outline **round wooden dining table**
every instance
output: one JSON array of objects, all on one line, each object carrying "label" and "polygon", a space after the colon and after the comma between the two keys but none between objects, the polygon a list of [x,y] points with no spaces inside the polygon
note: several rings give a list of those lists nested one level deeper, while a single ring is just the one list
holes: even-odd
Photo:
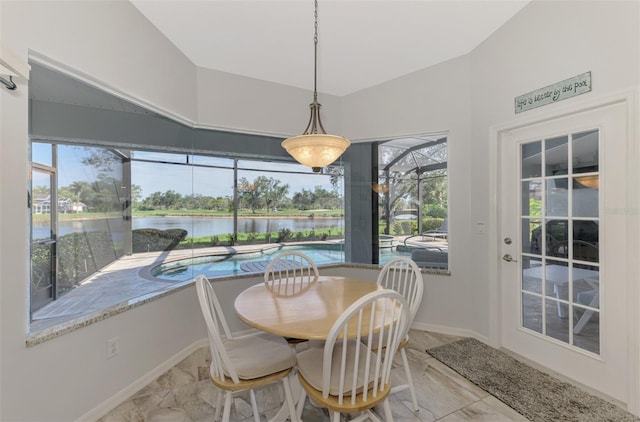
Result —
[{"label": "round wooden dining table", "polygon": [[[320,276],[317,281],[292,288],[290,284],[278,283],[268,286],[262,283],[249,287],[237,296],[234,306],[237,315],[243,322],[257,329],[277,335],[290,338],[312,340],[325,340],[331,328],[340,315],[353,303],[363,296],[371,292],[383,288],[376,283],[347,277],[329,276]],[[382,312],[382,306],[375,312]]]},{"label": "round wooden dining table", "polygon": [[[249,287],[237,296],[234,305],[237,316],[248,325],[263,331],[291,339],[312,340],[325,340],[335,322],[346,309],[364,295],[384,288],[376,283],[347,277],[331,276],[320,276],[316,281],[295,285],[280,279],[269,285],[262,283]],[[277,413],[269,422],[286,422],[289,417],[288,407],[284,404]],[[298,397],[301,390],[297,377],[292,377],[291,386],[294,397]],[[386,306],[376,307],[376,319],[383,321]],[[386,310],[386,321],[389,321],[389,313],[394,311],[391,307]],[[368,327],[363,327],[361,334],[364,336],[368,334]],[[349,326],[349,333],[356,332],[355,326]],[[383,322],[374,325],[374,329],[379,329]],[[366,321],[369,315],[364,315]]]}]

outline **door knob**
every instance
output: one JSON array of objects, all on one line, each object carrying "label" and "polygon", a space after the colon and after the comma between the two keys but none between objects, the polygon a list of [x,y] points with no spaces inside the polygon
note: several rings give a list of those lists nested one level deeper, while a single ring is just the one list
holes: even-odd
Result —
[{"label": "door knob", "polygon": [[502,258],[504,261],[509,262],[517,262],[517,260],[513,259],[513,257],[509,254],[505,254]]}]

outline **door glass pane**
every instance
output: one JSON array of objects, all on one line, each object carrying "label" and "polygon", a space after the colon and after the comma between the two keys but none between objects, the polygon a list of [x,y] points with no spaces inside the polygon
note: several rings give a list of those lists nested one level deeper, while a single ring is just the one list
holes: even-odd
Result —
[{"label": "door glass pane", "polygon": [[522,178],[530,178],[542,176],[541,145],[541,140],[527,144],[523,144],[521,148],[521,156]]},{"label": "door glass pane", "polygon": [[522,252],[525,253],[537,254],[538,255],[542,254],[542,229],[541,220],[536,218],[537,219],[522,218]]},{"label": "door glass pane", "polygon": [[599,307],[599,267],[579,265],[573,265],[573,301],[577,304],[598,309]]},{"label": "door glass pane", "polygon": [[522,296],[522,320],[523,327],[530,329],[539,333],[542,333],[542,297],[523,293]]},{"label": "door glass pane", "polygon": [[542,278],[541,276],[542,272],[541,261],[530,257],[523,257],[522,290],[538,294],[542,294]]},{"label": "door glass pane", "polygon": [[568,170],[568,136],[566,136],[545,140],[545,176],[566,175]]},{"label": "door glass pane", "polygon": [[[569,320],[566,316],[568,313],[568,305],[548,298],[545,302],[545,319],[546,335],[566,343],[569,343]],[[565,315],[564,317],[560,315]]]},{"label": "door glass pane", "polygon": [[569,283],[569,273],[568,264],[564,262],[552,260],[547,260],[546,262],[544,274],[545,284],[545,292],[546,296],[567,301],[568,299]]},{"label": "door glass pane", "polygon": [[573,329],[574,333],[574,344],[578,347],[593,353],[599,354],[600,349],[599,334],[599,328],[600,312],[576,306],[574,309],[574,325]]},{"label": "door glass pane", "polygon": [[577,217],[584,217],[597,218],[599,213],[598,208],[598,200],[599,192],[598,185],[599,181],[597,176],[581,176],[573,178],[573,215]]},{"label": "door glass pane", "polygon": [[541,194],[541,179],[533,179],[535,180],[523,181],[521,184],[522,192],[521,190],[522,200],[522,215],[529,216],[540,216],[541,214],[542,199]]},{"label": "door glass pane", "polygon": [[546,249],[545,254],[548,256],[567,258],[568,250],[566,244],[568,237],[568,230],[569,224],[567,220],[557,220],[547,220],[546,227]]},{"label": "door glass pane", "polygon": [[572,164],[574,174],[576,173],[599,172],[599,156],[598,145],[599,135],[598,130],[589,131],[575,134],[572,136],[573,142]]},{"label": "door glass pane", "polygon": [[546,195],[546,216],[560,216],[564,217],[568,215],[568,178],[555,178],[546,180],[546,185],[545,189]]}]

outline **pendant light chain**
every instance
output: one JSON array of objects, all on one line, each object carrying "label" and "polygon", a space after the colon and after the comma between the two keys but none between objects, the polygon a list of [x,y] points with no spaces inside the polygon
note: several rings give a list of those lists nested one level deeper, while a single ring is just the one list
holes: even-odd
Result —
[{"label": "pendant light chain", "polygon": [[318,0],[315,0],[314,18],[315,22],[314,45],[314,102],[317,102],[317,56],[318,34]]}]

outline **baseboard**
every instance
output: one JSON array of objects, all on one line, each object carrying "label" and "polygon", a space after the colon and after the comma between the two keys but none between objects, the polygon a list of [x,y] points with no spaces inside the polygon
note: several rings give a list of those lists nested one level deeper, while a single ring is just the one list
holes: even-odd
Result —
[{"label": "baseboard", "polygon": [[128,399],[137,392],[190,355],[197,350],[203,347],[208,347],[208,341],[206,337],[193,343],[177,353],[173,356],[127,386],[122,389],[116,394],[106,400],[77,419],[76,422],[96,421],[105,415],[110,411]]},{"label": "baseboard", "polygon": [[434,332],[442,334],[463,337],[469,337],[474,338],[484,343],[490,345],[488,337],[471,330],[458,328],[454,327],[431,324],[414,321],[411,328],[416,329],[423,331],[427,331]]}]

